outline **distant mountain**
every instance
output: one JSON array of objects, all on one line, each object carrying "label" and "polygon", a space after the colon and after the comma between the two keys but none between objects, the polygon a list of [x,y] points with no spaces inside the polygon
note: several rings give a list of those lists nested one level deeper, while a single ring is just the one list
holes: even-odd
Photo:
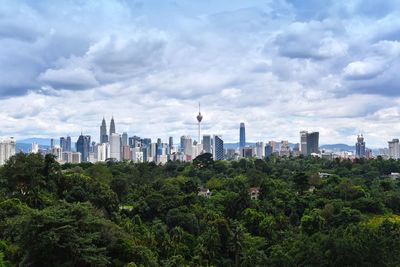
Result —
[{"label": "distant mountain", "polygon": [[320,149],[323,149],[336,152],[345,151],[355,151],[355,146],[351,146],[344,144],[325,144],[327,145],[322,145],[321,144]]},{"label": "distant mountain", "polygon": [[39,146],[50,146],[50,139],[44,138],[27,138],[29,139],[17,140],[17,143],[22,144],[30,144],[30,145],[34,142],[38,143]]},{"label": "distant mountain", "polygon": [[17,153],[20,152],[28,153],[30,151],[31,147],[31,145],[30,144],[20,143],[17,142],[16,145],[16,151]]}]

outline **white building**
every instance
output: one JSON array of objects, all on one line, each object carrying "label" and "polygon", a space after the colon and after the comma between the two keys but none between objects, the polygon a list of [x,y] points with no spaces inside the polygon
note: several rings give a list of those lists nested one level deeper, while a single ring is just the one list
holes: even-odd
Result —
[{"label": "white building", "polygon": [[109,158],[111,157],[110,154],[111,153],[110,148],[110,144],[108,143],[104,143],[102,144],[98,144],[94,147],[94,151],[95,157],[99,162],[104,162]]},{"label": "white building", "polygon": [[81,163],[81,153],[79,152],[73,152],[67,151],[69,152],[62,152],[62,158],[61,162],[64,163],[68,163],[77,164]]},{"label": "white building", "polygon": [[388,142],[389,152],[389,157],[395,159],[399,159],[400,157],[399,140],[400,139],[393,139],[393,140]]},{"label": "white building", "polygon": [[256,145],[256,158],[257,158],[261,159],[265,157],[265,146],[263,142],[257,142]]},{"label": "white building", "polygon": [[0,165],[4,165],[5,163],[8,159],[16,154],[16,142],[14,138],[12,136],[10,139],[6,140],[0,141]]},{"label": "white building", "polygon": [[115,159],[113,160],[120,161],[121,159],[121,138],[119,134],[114,133],[109,137],[110,139],[110,158]]},{"label": "white building", "polygon": [[140,148],[141,147],[133,147],[135,148],[131,148],[131,158],[134,163],[139,163],[143,162],[143,153]]},{"label": "white building", "polygon": [[181,151],[183,152],[185,161],[191,161],[193,158],[193,145],[192,138],[189,136],[182,136],[181,139]]},{"label": "white building", "polygon": [[39,151],[39,147],[38,143],[34,142],[33,142],[31,146],[31,150],[30,153],[38,153]]},{"label": "white building", "polygon": [[55,156],[57,161],[62,161],[62,148],[58,145],[54,145],[51,149],[51,154]]}]

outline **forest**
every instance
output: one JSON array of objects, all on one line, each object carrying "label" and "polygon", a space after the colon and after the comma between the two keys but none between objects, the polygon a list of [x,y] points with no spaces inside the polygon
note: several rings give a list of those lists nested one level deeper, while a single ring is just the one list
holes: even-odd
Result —
[{"label": "forest", "polygon": [[17,266],[182,266],[400,266],[400,183],[396,174],[400,172],[400,161],[381,159],[329,160],[313,157],[271,157],[263,159],[242,159],[238,161],[214,161],[210,154],[203,154],[191,162],[169,162],[163,166],[149,163],[114,162],[72,165],[59,165],[52,155],[28,154],[18,153],[0,168],[0,267]]}]

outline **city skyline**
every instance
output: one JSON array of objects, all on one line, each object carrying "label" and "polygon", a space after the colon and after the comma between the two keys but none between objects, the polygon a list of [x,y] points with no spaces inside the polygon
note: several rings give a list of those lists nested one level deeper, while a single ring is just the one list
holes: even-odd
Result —
[{"label": "city skyline", "polygon": [[201,132],[205,134],[221,134],[226,142],[237,142],[237,124],[243,121],[246,125],[246,139],[251,141],[286,140],[297,143],[299,130],[319,131],[322,144],[354,144],[355,137],[362,131],[370,148],[386,147],[388,140],[400,137],[400,104],[399,75],[400,38],[398,34],[400,7],[396,1],[322,1],[217,1],[117,1],[42,1],[6,0],[1,7],[0,56],[0,103],[2,107],[0,137],[5,138],[12,136],[19,140],[31,137],[52,138],[69,135],[75,139],[82,132],[97,138],[98,118],[118,118],[117,131],[155,138],[186,135],[197,136],[196,107],[198,102],[202,102]]}]

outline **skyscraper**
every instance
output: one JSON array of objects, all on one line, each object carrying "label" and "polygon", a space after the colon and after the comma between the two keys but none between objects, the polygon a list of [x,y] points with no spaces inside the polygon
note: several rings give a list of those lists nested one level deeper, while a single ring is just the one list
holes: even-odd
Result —
[{"label": "skyscraper", "polygon": [[300,134],[300,153],[303,155],[310,155],[313,153],[319,153],[319,132],[313,132],[309,133],[306,131],[301,131]]},{"label": "skyscraper", "polygon": [[51,149],[54,148],[55,144],[55,139],[51,138],[50,141],[50,147]]},{"label": "skyscraper", "polygon": [[173,136],[169,137],[169,148],[170,150],[173,149],[174,145],[173,141],[173,137],[171,137]]},{"label": "skyscraper", "polygon": [[89,157],[90,145],[90,136],[84,136],[81,132],[81,134],[78,139],[76,145],[76,150],[81,153],[81,161],[83,162],[87,162]]},{"label": "skyscraper", "polygon": [[67,142],[65,137],[60,137],[60,144],[59,142],[60,147],[62,150],[63,151],[67,151]]},{"label": "skyscraper", "polygon": [[16,143],[15,139],[11,137],[10,139],[6,140],[0,141],[0,165],[4,165],[8,159],[16,154]]},{"label": "skyscraper", "polygon": [[66,151],[70,152],[71,150],[72,152],[72,144],[71,137],[69,136],[67,136],[66,141]]},{"label": "skyscraper", "polygon": [[214,139],[213,156],[214,160],[223,160],[224,158],[224,143],[221,137],[222,136],[214,135]]},{"label": "skyscraper", "polygon": [[400,157],[399,139],[393,139],[393,140],[388,142],[389,148],[389,157],[395,159],[399,159]]},{"label": "skyscraper", "polygon": [[361,133],[361,137],[359,134],[357,138],[356,149],[356,157],[359,158],[364,158],[366,155],[366,144],[365,144],[363,135]]},{"label": "skyscraper", "polygon": [[102,122],[102,123],[100,127],[100,142],[101,144],[109,142],[108,141],[107,128],[104,116]]},{"label": "skyscraper", "polygon": [[110,125],[110,135],[109,133],[110,137],[109,137],[111,140],[111,135],[115,133],[116,133],[114,118],[112,117]]},{"label": "skyscraper", "polygon": [[241,124],[240,122],[240,134],[239,147],[242,148],[246,146],[245,128],[245,125],[243,121]]},{"label": "skyscraper", "polygon": [[188,161],[192,160],[193,152],[192,150],[193,148],[192,138],[189,136],[182,136],[181,139],[181,150],[185,156],[185,160]]},{"label": "skyscraper", "polygon": [[111,158],[117,161],[120,161],[121,157],[121,138],[119,134],[113,133],[109,136],[110,140],[110,158]]},{"label": "skyscraper", "polygon": [[122,140],[122,146],[127,146],[128,144],[128,134],[125,132],[123,132],[121,142]]},{"label": "skyscraper", "polygon": [[269,157],[271,156],[273,152],[273,148],[271,144],[267,143],[269,144],[266,144],[265,149],[265,157]]},{"label": "skyscraper", "polygon": [[265,147],[263,142],[257,142],[256,145],[256,157],[260,159],[264,158],[265,154]]},{"label": "skyscraper", "polygon": [[203,142],[202,140],[203,146],[203,150],[207,153],[212,153],[212,141],[211,141],[212,139],[210,135],[203,135]]},{"label": "skyscraper", "polygon": [[319,153],[319,132],[312,132],[308,134],[307,143],[307,150],[309,154],[314,153]]}]

